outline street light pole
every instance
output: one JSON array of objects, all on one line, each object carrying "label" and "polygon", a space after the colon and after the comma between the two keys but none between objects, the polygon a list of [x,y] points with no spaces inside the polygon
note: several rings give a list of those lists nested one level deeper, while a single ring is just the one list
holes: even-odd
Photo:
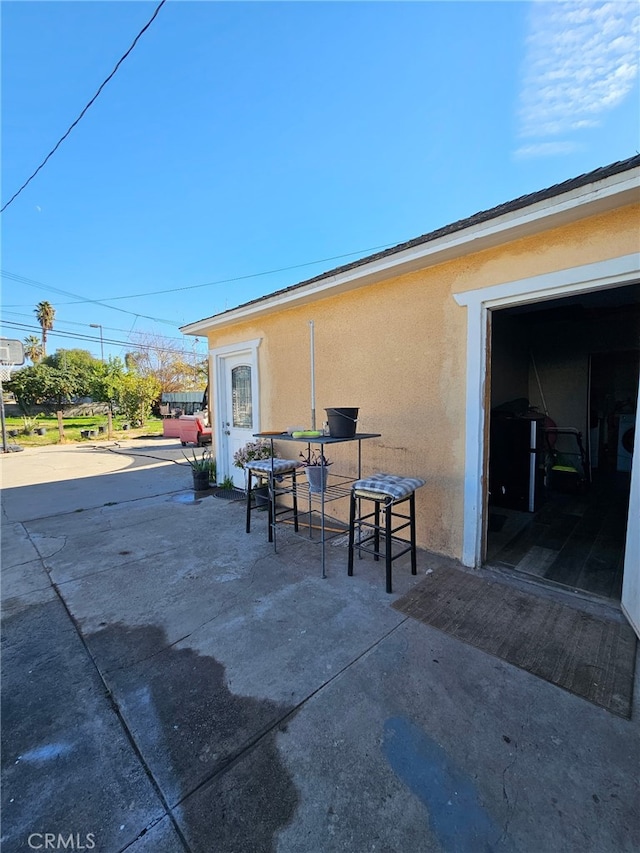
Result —
[{"label": "street light pole", "polygon": [[104,358],[103,335],[103,330],[102,325],[98,324],[89,324],[91,328],[98,328],[100,331],[101,358],[101,360],[104,364]]}]

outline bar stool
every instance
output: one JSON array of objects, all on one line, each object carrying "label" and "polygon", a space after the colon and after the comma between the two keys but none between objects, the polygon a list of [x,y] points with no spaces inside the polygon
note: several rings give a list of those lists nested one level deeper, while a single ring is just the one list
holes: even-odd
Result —
[{"label": "bar stool", "polygon": [[[426,481],[420,478],[412,478],[380,473],[355,482],[352,486],[350,500],[349,540],[348,547],[348,575],[353,576],[353,570],[355,543],[355,531],[358,530],[358,555],[362,551],[372,554],[377,562],[384,555],[386,574],[386,593],[392,593],[392,562],[410,551],[411,557],[411,573],[416,576],[415,490],[424,485]],[[362,500],[372,501],[375,505],[373,511],[367,514],[362,514]],[[409,503],[409,515],[396,511],[405,502]],[[397,535],[401,530],[409,528],[409,539]],[[381,534],[385,540],[384,553],[380,549],[380,540]],[[407,546],[394,554],[393,545]],[[384,516],[384,524],[380,523],[381,510]],[[392,526],[397,519],[403,521],[397,526]],[[370,531],[363,536],[363,531]],[[373,547],[366,545],[373,542]]]},{"label": "bar stool", "polygon": [[[244,466],[248,476],[246,515],[246,532],[250,534],[251,512],[258,505],[252,505],[253,485],[253,478],[268,480],[269,495],[268,500],[268,542],[274,542],[274,530],[277,516],[291,511],[288,507],[278,512],[276,506],[276,497],[278,493],[284,492],[291,493],[293,497],[293,507],[294,529],[298,532],[298,516],[296,478],[296,471],[302,464],[297,460],[272,458],[261,460],[255,460]],[[291,477],[291,484],[289,488],[284,488],[280,486],[286,477]]]}]

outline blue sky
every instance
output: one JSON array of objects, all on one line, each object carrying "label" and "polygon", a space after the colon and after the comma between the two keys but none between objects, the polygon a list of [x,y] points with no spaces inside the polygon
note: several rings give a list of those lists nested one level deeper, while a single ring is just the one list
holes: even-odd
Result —
[{"label": "blue sky", "polygon": [[[124,355],[130,334],[140,332],[180,338],[178,327],[525,194],[638,153],[638,5],[624,2],[196,2],[169,0],[102,94],[43,169],[2,215],[2,336],[22,339],[34,324],[33,306],[45,298],[57,309],[48,349],[79,346],[101,355],[95,323],[103,326],[107,355]],[[4,0],[0,6],[2,29],[2,204],[6,203],[73,122],[152,14],[157,2],[31,2]]]}]

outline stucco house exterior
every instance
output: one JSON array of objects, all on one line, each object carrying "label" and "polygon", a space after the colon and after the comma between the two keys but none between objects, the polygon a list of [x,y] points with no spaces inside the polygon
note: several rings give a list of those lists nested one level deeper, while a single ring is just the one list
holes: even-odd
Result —
[{"label": "stucco house exterior", "polygon": [[[640,161],[639,155],[474,215],[399,245],[181,328],[183,333],[207,337],[209,344],[213,441],[220,476],[239,474],[232,464],[234,451],[259,430],[283,430],[293,425],[310,428],[310,320],[315,336],[315,395],[319,425],[324,419],[324,407],[359,407],[358,431],[380,433],[382,437],[363,444],[363,473],[382,471],[425,478],[427,485],[418,492],[418,545],[460,559],[465,566],[480,566],[486,560],[489,522],[490,436],[493,409],[523,397],[558,424],[581,432],[593,463],[624,408],[625,424],[637,421],[637,372],[640,343]],[[638,627],[640,605],[640,465],[630,471],[630,498],[622,602]],[[331,459],[348,474],[356,471],[352,447],[336,446]],[[241,383],[252,410],[233,413],[234,383]],[[616,412],[603,410],[619,395]],[[598,400],[594,395],[594,370],[599,378]]]}]

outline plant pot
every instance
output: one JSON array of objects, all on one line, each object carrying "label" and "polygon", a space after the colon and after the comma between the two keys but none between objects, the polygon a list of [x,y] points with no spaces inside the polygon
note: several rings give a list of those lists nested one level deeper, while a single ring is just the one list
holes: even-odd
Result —
[{"label": "plant pot", "polygon": [[357,408],[326,408],[330,436],[337,438],[346,438],[355,436],[359,409]]},{"label": "plant pot", "polygon": [[46,429],[45,427],[41,427],[36,430],[36,431],[38,435],[42,436],[46,435],[47,430]]},{"label": "plant pot", "polygon": [[305,469],[309,486],[309,491],[312,493],[323,493],[326,489],[329,472],[329,465],[319,466],[307,466]]},{"label": "plant pot", "polygon": [[209,489],[209,471],[192,471],[193,477],[193,487],[195,491],[203,491]]},{"label": "plant pot", "polygon": [[121,427],[122,430],[129,430],[129,424],[127,423],[123,423]]},{"label": "plant pot", "polygon": [[256,507],[260,507],[267,508],[269,499],[269,489],[268,485],[263,485],[252,489],[252,494],[254,498]]}]

